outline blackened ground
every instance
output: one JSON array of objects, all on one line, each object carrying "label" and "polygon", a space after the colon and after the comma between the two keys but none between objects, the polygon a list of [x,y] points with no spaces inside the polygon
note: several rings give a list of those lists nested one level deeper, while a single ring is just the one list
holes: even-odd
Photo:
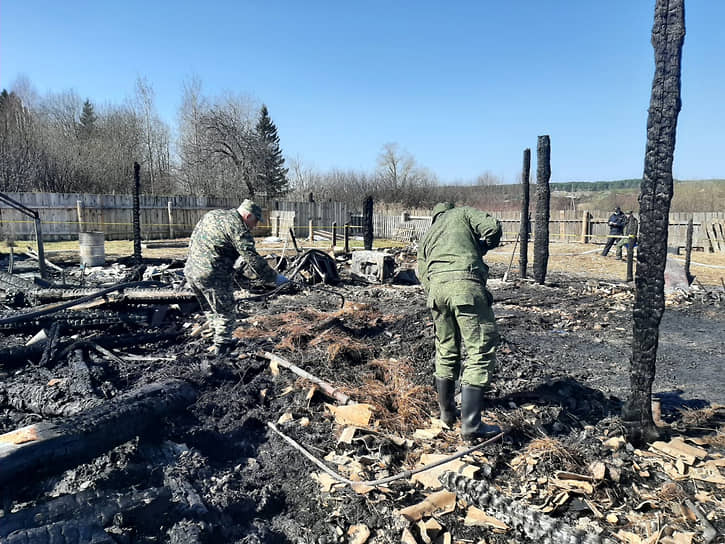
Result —
[{"label": "blackened ground", "polygon": [[[109,495],[169,487],[174,492],[164,509],[113,517],[102,526],[114,542],[345,542],[350,525],[365,524],[372,530],[371,542],[399,542],[403,528],[409,526],[394,511],[422,500],[427,493],[403,478],[385,490],[361,494],[345,488],[325,493],[311,475],[319,470],[266,427],[288,412],[293,420],[278,427],[321,460],[331,451],[371,463],[367,478],[375,478],[375,460],[384,459],[390,475],[412,467],[423,452],[448,453],[460,446],[455,432],[398,446],[379,433],[348,445],[337,440],[338,427],[319,393],[309,398],[308,388],[284,368],[276,377],[258,352],[272,351],[328,382],[355,392],[374,371],[371,361],[391,358],[412,365],[411,382],[431,386],[434,356],[431,321],[419,286],[370,286],[346,280],[335,288],[313,288],[249,304],[243,330],[258,329],[264,317],[312,310],[329,315],[339,311],[341,299],[365,306],[341,319],[346,337],[360,344],[332,357],[323,345],[306,340],[291,350],[276,347],[284,340],[274,330],[251,338],[248,334],[232,354],[217,358],[207,354],[208,340],[185,334],[180,341],[139,346],[117,353],[145,357],[116,362],[91,353],[90,374],[95,394],[103,398],[169,378],[185,379],[198,390],[198,398],[183,416],[165,419],[152,434],[121,445],[85,464],[44,479],[26,475],[0,490],[0,507],[5,515],[42,506],[55,497],[95,490]],[[581,470],[596,459],[621,468],[623,477],[605,485],[622,508],[636,500],[630,488],[641,478],[630,469],[632,452],[626,448],[614,453],[601,447],[601,437],[620,428],[619,411],[627,392],[632,323],[632,291],[627,287],[550,274],[545,287],[528,282],[500,283],[504,268],[493,266],[491,286],[501,337],[498,375],[487,413],[510,430],[505,440],[485,450],[493,480],[504,492],[517,493],[520,475],[510,463],[534,438],[552,437],[571,450],[570,467],[542,462],[534,469],[544,475],[558,469]],[[683,297],[669,304],[661,328],[656,392],[662,394],[665,418],[676,421],[680,408],[725,401],[722,364],[725,311],[718,299]],[[61,361],[50,369],[29,365],[2,376],[4,388],[24,383],[38,385],[73,376],[73,366]],[[498,535],[480,527],[464,527],[460,511],[438,517],[456,541],[529,542],[524,535]],[[48,419],[11,407],[0,395],[0,432]],[[572,501],[552,514],[574,525],[585,513],[581,502]],[[200,317],[176,312],[172,324],[180,328]],[[5,335],[3,345],[19,345],[32,335]],[[431,389],[426,396],[428,416],[438,415]],[[102,332],[124,334],[137,330],[127,323]],[[725,525],[717,516],[713,522],[722,533]],[[73,390],[62,392],[72,401]],[[413,439],[410,428],[403,437]],[[686,481],[685,492],[694,493]]]}]

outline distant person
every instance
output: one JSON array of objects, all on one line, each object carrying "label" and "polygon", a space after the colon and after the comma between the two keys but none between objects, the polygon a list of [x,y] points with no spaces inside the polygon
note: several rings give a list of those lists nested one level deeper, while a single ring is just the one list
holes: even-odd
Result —
[{"label": "distant person", "polygon": [[619,207],[616,207],[613,214],[609,217],[608,224],[610,229],[607,241],[601,255],[606,256],[614,243],[617,241],[622,234],[626,222],[626,218]]},{"label": "distant person", "polygon": [[206,213],[195,227],[191,235],[188,255],[184,271],[187,282],[196,294],[203,311],[214,331],[213,341],[216,354],[226,354],[234,344],[232,336],[234,311],[233,282],[235,260],[241,258],[243,270],[253,273],[267,284],[281,285],[287,282],[287,278],[273,270],[264,259],[256,252],[254,239],[251,232],[262,218],[262,208],[247,198],[237,209],[221,210],[212,210]]},{"label": "distant person", "polygon": [[[435,331],[435,379],[441,418],[448,426],[456,422],[456,411],[454,398],[455,384],[460,374],[462,435],[465,440],[471,440],[501,431],[499,427],[482,424],[481,419],[484,398],[495,370],[498,335],[491,306],[493,298],[486,288],[489,267],[481,259],[488,250],[498,246],[502,232],[499,221],[487,213],[468,207],[455,207],[450,203],[438,203],[433,210],[432,224],[420,243],[418,254],[418,272],[427,297],[427,307],[431,309]],[[465,365],[461,364],[463,343],[468,356]]]},{"label": "distant person", "polygon": [[623,235],[627,237],[620,239],[616,246],[616,257],[618,260],[622,260],[623,252],[623,248],[627,247],[628,254],[633,251],[637,241],[638,229],[638,221],[633,214],[633,210],[627,210],[625,213],[626,221],[623,232]]}]

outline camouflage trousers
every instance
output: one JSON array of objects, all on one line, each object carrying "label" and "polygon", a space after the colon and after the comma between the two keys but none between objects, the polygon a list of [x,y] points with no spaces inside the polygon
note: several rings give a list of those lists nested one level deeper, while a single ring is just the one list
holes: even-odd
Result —
[{"label": "camouflage trousers", "polygon": [[623,248],[627,248],[628,254],[636,245],[636,237],[627,237],[619,240],[616,246],[616,258],[622,258],[623,252]]},{"label": "camouflage trousers", "polygon": [[[483,284],[474,280],[460,279],[455,281],[436,281],[430,283],[427,304],[431,310],[435,328],[436,365],[435,374],[438,378],[453,380],[460,378],[461,384],[485,387],[490,383],[496,364],[495,350],[499,338],[491,305],[492,297]],[[467,355],[465,363],[461,365],[463,345]]]},{"label": "camouflage trousers", "polygon": [[212,278],[201,280],[187,277],[187,281],[194,292],[209,323],[214,331],[213,341],[216,346],[232,342],[232,334],[234,327],[234,318],[235,308],[233,292],[230,286],[231,279]]}]

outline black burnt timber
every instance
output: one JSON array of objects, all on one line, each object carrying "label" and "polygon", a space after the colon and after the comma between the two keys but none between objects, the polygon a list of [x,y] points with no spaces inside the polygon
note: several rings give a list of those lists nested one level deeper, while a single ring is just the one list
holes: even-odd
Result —
[{"label": "black burnt timber", "polygon": [[686,235],[686,239],[685,270],[685,274],[689,284],[691,285],[695,278],[690,272],[691,264],[691,257],[693,241],[693,220],[691,216],[688,221]]},{"label": "black burnt timber", "polygon": [[525,148],[523,155],[522,182],[522,195],[519,238],[520,242],[519,263],[519,274],[522,279],[527,277],[528,253],[528,244],[530,229],[529,213],[530,199],[530,175],[531,149]]},{"label": "black burnt timber", "polygon": [[29,529],[22,529],[5,538],[0,538],[0,544],[116,544],[117,542],[111,535],[105,532],[101,526],[97,523],[71,519]]},{"label": "black burnt timber", "polygon": [[120,513],[127,519],[150,516],[154,512],[161,516],[170,505],[171,491],[166,488],[151,488],[141,491],[131,491],[127,493],[110,492],[106,490],[86,490],[52,499],[44,503],[0,517],[0,538],[10,537],[18,538],[23,534],[36,529],[46,528],[50,530],[53,525],[63,528],[66,534],[76,521],[75,529],[81,531],[87,528],[89,532],[94,527],[105,527],[113,524],[115,516]]},{"label": "black burnt timber", "polygon": [[17,291],[26,292],[31,292],[37,289],[37,287],[34,282],[25,278],[0,270],[0,289],[13,292]]},{"label": "black burnt timber", "polygon": [[[177,331],[169,332],[126,335],[122,336],[116,335],[89,336],[85,341],[109,348],[114,348],[134,346],[140,346],[147,344],[176,339],[181,333]],[[0,349],[0,369],[8,370],[22,366],[29,360],[34,361],[43,355],[46,346],[41,342],[27,346],[19,346]],[[57,347],[58,351],[67,349],[78,340],[69,340],[63,342],[59,342]]]},{"label": "black burnt timber", "polygon": [[64,309],[104,297],[110,293],[134,287],[151,286],[158,287],[161,282],[151,281],[135,281],[133,282],[121,283],[101,289],[90,295],[74,300],[53,304],[47,305],[41,308],[36,308],[31,311],[10,316],[0,318],[0,325],[29,320],[57,312]]},{"label": "black burnt timber", "polygon": [[373,200],[372,196],[366,196],[363,203],[363,217],[362,222],[363,230],[364,250],[373,250]]},{"label": "black burnt timber", "polygon": [[57,348],[60,337],[61,325],[57,322],[53,322],[47,330],[47,339],[44,345],[44,349],[40,361],[40,366],[47,367],[51,365],[57,353]]},{"label": "black burnt timber", "polygon": [[49,327],[54,322],[58,322],[65,331],[72,330],[81,330],[97,328],[106,328],[110,326],[124,324],[139,327],[145,327],[150,325],[152,317],[152,309],[143,308],[120,312],[111,310],[99,309],[89,309],[82,311],[67,310],[50,315],[51,314],[28,320],[21,320],[14,322],[8,318],[5,323],[0,323],[0,331],[5,333],[14,332],[34,332],[40,329]]},{"label": "black burnt timber", "polygon": [[538,136],[537,149],[537,199],[535,217],[534,260],[533,269],[535,281],[540,284],[544,284],[547,272],[549,253],[550,188],[549,183],[551,174],[550,163],[550,140],[548,135]]},{"label": "black burnt timber", "polygon": [[140,164],[134,161],[134,182],[133,205],[133,215],[132,220],[133,224],[134,256],[134,262],[139,266],[142,262],[142,249],[141,238],[140,215]]},{"label": "black burnt timber", "polygon": [[162,418],[181,411],[194,402],[197,393],[190,384],[176,379],[144,386],[110,400],[101,405],[54,423],[44,422],[24,427],[0,436],[0,484],[5,483],[21,477],[25,479],[58,472],[92,459],[102,453],[137,436],[142,436],[151,431],[157,431],[158,421]]},{"label": "black burnt timber", "polygon": [[69,387],[64,383],[57,383],[53,385],[43,384],[42,385],[22,383],[9,385],[4,390],[0,389],[0,398],[4,398],[3,404],[21,412],[38,414],[45,417],[71,416],[101,404],[106,401],[97,397],[88,395],[80,397],[75,396],[70,398],[65,394]]},{"label": "black burnt timber", "polygon": [[664,274],[667,252],[668,217],[673,191],[672,167],[675,145],[677,118],[680,110],[681,56],[685,33],[684,12],[684,0],[656,0],[652,35],[655,60],[655,67],[647,125],[647,139],[644,170],[639,199],[640,209],[640,224],[638,262],[635,280],[636,288],[633,315],[633,345],[630,378],[631,391],[622,413],[629,440],[638,445],[657,439],[659,434],[653,420],[651,402],[652,385],[655,374],[660,322],[665,308],[664,293]]},{"label": "black burnt timber", "polygon": [[[114,301],[136,303],[162,303],[185,302],[191,300],[195,300],[195,296],[192,290],[177,290],[170,288],[149,288],[147,289],[129,289],[122,292],[106,295],[106,298]],[[48,289],[36,289],[30,293],[33,299],[41,303],[47,303],[74,299],[89,296],[97,292],[97,289],[88,288],[78,289],[46,288]]]}]

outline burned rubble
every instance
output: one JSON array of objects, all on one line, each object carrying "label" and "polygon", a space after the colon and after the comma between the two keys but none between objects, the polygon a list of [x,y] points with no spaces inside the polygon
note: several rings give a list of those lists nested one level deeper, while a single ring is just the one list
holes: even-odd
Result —
[{"label": "burned rubble", "polygon": [[209,333],[193,295],[183,287],[183,261],[147,258],[141,266],[124,258],[109,266],[86,269],[59,260],[48,281],[39,281],[32,260],[15,260],[13,274],[0,273],[0,374],[0,542],[186,543],[229,542],[628,542],[722,542],[725,537],[725,394],[721,374],[725,311],[718,290],[670,294],[663,322],[655,392],[661,439],[640,450],[625,441],[621,416],[631,350],[633,289],[628,285],[563,274],[549,274],[546,285],[504,276],[505,266],[492,264],[490,285],[501,336],[498,373],[485,417],[504,428],[504,436],[467,453],[458,431],[439,422],[433,386],[433,329],[420,286],[414,284],[415,251],[405,248],[382,255],[360,255],[355,260],[318,250],[300,252],[296,258],[267,257],[295,282],[275,291],[239,282],[235,350],[218,358],[209,352]]}]

